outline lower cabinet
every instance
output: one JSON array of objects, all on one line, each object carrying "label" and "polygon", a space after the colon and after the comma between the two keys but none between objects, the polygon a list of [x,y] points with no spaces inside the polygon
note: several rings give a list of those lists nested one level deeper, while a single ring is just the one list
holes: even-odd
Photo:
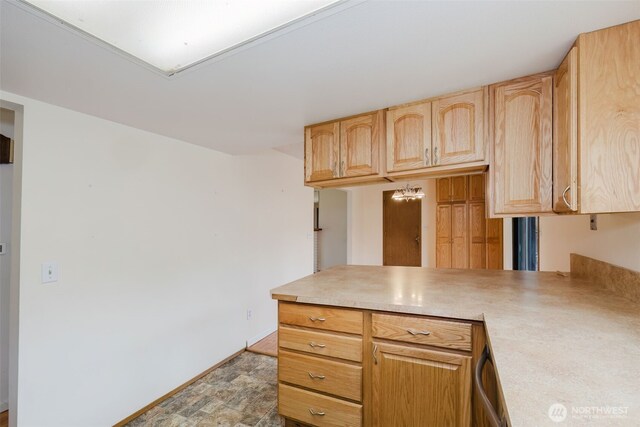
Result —
[{"label": "lower cabinet", "polygon": [[[279,302],[278,412],[286,419],[286,426],[303,426],[448,427],[489,426],[483,409],[472,392],[472,371],[486,343],[483,323],[430,317],[285,302]],[[485,387],[496,390],[495,375],[484,375]]]},{"label": "lower cabinet", "polygon": [[471,426],[471,356],[385,343],[374,341],[372,350],[374,362],[372,372],[372,426],[384,427],[389,426]]}]

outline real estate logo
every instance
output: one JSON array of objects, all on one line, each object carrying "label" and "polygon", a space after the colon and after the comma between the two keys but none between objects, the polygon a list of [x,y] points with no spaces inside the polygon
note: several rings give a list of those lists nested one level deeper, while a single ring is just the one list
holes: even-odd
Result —
[{"label": "real estate logo", "polygon": [[555,403],[550,406],[548,411],[548,415],[550,419],[554,422],[558,423],[563,422],[566,418],[568,413],[567,409],[563,404],[559,403]]}]

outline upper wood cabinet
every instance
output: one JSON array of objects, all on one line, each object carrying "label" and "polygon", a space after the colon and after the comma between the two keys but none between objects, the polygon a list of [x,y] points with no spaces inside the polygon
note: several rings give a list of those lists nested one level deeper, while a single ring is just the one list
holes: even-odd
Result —
[{"label": "upper wood cabinet", "polygon": [[465,202],[467,199],[468,177],[464,175],[460,176],[455,176],[436,179],[436,200],[438,203],[453,202]]},{"label": "upper wood cabinet", "polygon": [[640,19],[629,23],[580,35],[577,40],[578,56],[578,128],[579,176],[578,205],[581,213],[594,213],[640,211]]},{"label": "upper wood cabinet", "polygon": [[489,194],[491,200],[490,211],[492,215],[528,215],[552,212],[552,163],[553,159],[552,146],[552,101],[553,75],[544,73],[490,86],[491,132],[491,158]]},{"label": "upper wood cabinet", "polygon": [[484,112],[486,88],[482,88],[471,92],[436,99],[432,103],[432,143],[433,149],[432,166],[457,164],[483,160],[485,152],[485,116]]},{"label": "upper wood cabinet", "polygon": [[471,356],[403,345],[390,344],[374,341],[373,345],[371,417],[371,425],[375,427],[402,426],[441,426],[462,427],[471,425]]},{"label": "upper wood cabinet", "polygon": [[485,174],[476,174],[469,176],[469,201],[485,201]]},{"label": "upper wood cabinet", "polygon": [[[384,111],[378,111],[330,123],[310,126],[305,129],[305,168],[306,182],[313,183],[342,178],[348,178],[365,177],[380,174],[380,151],[384,143]],[[354,183],[353,179],[348,183]]]},{"label": "upper wood cabinet", "polygon": [[305,170],[307,182],[327,180],[338,176],[337,171],[340,151],[339,146],[339,122],[307,127],[305,131]]},{"label": "upper wood cabinet", "polygon": [[569,212],[577,210],[577,196],[578,192],[577,183],[577,89],[577,48],[573,47],[563,61],[555,74],[553,96],[554,107],[553,112],[554,135],[553,150],[553,209],[557,212]]},{"label": "upper wood cabinet", "polygon": [[431,102],[425,102],[402,107],[390,108],[387,113],[387,172],[410,170],[422,168],[430,165],[431,135]]},{"label": "upper wood cabinet", "polygon": [[370,175],[379,172],[379,147],[382,140],[382,133],[384,129],[383,114],[380,110],[380,112],[341,121],[340,126],[340,177],[348,177]]}]

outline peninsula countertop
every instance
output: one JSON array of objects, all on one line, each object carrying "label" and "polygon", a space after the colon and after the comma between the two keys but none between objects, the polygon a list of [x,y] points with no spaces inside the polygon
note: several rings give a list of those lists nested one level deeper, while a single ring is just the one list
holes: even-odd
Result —
[{"label": "peninsula countertop", "polygon": [[[511,425],[516,426],[572,425],[640,425],[640,304],[635,303],[591,282],[550,272],[438,269],[410,267],[338,266],[273,289],[273,299],[305,303],[445,317],[484,322],[498,377]],[[561,403],[569,410],[566,420],[560,423],[553,423],[548,415],[550,405]],[[617,411],[618,416],[602,415],[603,411]],[[597,414],[590,417],[584,411]]]}]

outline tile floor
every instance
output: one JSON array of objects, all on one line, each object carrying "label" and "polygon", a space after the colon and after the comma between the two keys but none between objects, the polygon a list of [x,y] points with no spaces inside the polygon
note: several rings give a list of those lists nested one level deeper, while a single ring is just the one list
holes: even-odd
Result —
[{"label": "tile floor", "polygon": [[242,427],[248,426],[263,427],[280,427],[285,425],[283,419],[277,415],[276,405],[277,389],[277,358],[248,352],[244,352],[175,395],[128,423],[126,427],[202,427],[219,426]]}]

